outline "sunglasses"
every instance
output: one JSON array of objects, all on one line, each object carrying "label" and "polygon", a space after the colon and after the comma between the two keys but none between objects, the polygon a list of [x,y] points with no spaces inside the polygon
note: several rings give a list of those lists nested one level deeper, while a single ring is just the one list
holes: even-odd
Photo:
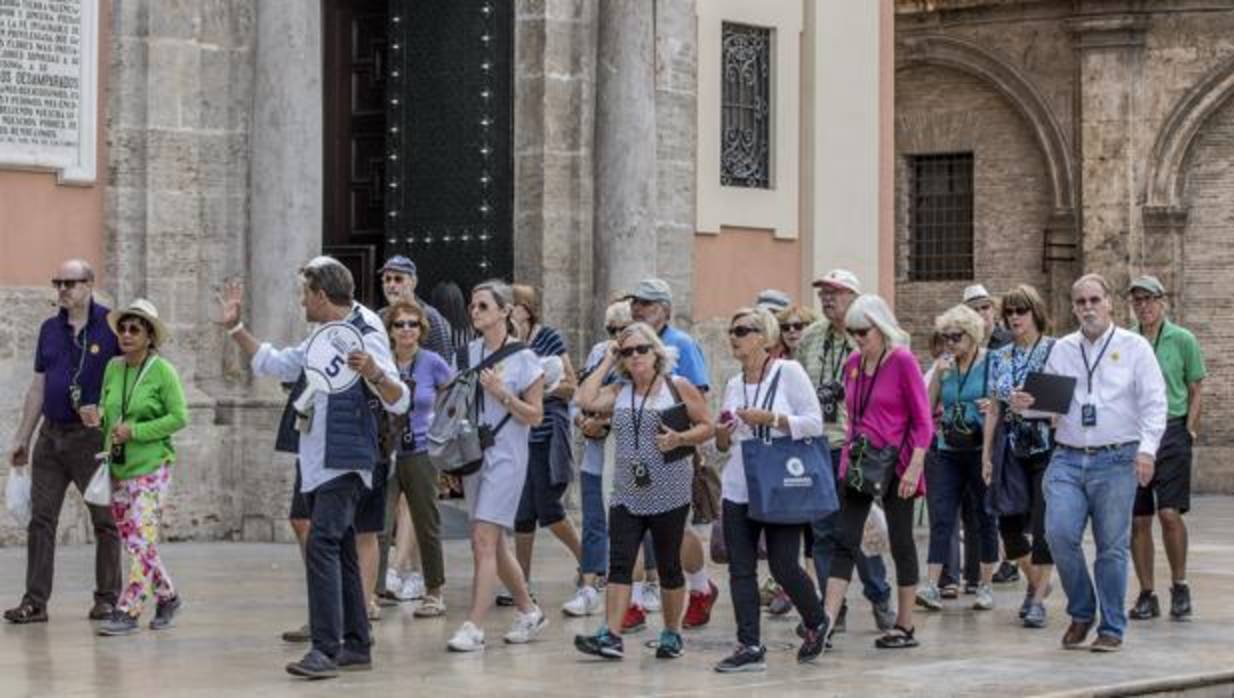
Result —
[{"label": "sunglasses", "polygon": [[614,337],[622,331],[626,326],[614,325],[610,325],[605,328],[607,332],[610,337]]},{"label": "sunglasses", "polygon": [[388,275],[383,275],[382,280],[383,283],[402,283],[407,280],[406,276],[399,274],[386,274]]},{"label": "sunglasses", "polygon": [[145,332],[145,328],[143,324],[139,322],[128,322],[118,324],[117,329],[117,334],[122,335],[128,335],[139,336]]},{"label": "sunglasses", "polygon": [[1027,315],[1032,312],[1030,308],[1024,307],[1005,307],[1003,313],[1004,316],[1011,316],[1013,315],[1018,316]]},{"label": "sunglasses", "polygon": [[785,323],[780,325],[780,329],[782,332],[801,331],[806,327],[806,323],[802,322],[793,322],[791,323]]},{"label": "sunglasses", "polygon": [[69,279],[55,278],[51,280],[51,284],[57,289],[62,289],[71,290],[76,287],[77,284],[81,283],[83,284],[89,282],[85,279]]},{"label": "sunglasses", "polygon": [[395,321],[391,323],[392,327],[396,329],[410,329],[414,328],[418,329],[421,328],[421,322],[418,320],[401,320],[399,321]]},{"label": "sunglasses", "polygon": [[966,334],[963,332],[959,332],[955,333],[944,333],[940,334],[941,337],[945,342],[955,344],[960,342],[965,338]]},{"label": "sunglasses", "polygon": [[743,338],[751,334],[758,333],[762,334],[760,329],[750,326],[738,325],[730,328],[728,332],[732,336],[739,338]]},{"label": "sunglasses", "polygon": [[644,355],[650,352],[653,347],[649,344],[643,344],[639,345],[621,348],[617,351],[622,358],[629,358],[636,354],[640,355]]},{"label": "sunglasses", "polygon": [[865,338],[869,332],[871,328],[867,327],[868,328],[851,328],[847,329],[847,333],[854,337],[861,338]]},{"label": "sunglasses", "polygon": [[490,309],[490,305],[486,302],[482,301],[478,301],[473,303],[469,306],[471,310],[477,310],[482,312]]},{"label": "sunglasses", "polygon": [[1074,305],[1078,307],[1093,306],[1099,305],[1104,299],[1102,296],[1092,296],[1088,297],[1077,298],[1073,300]]}]

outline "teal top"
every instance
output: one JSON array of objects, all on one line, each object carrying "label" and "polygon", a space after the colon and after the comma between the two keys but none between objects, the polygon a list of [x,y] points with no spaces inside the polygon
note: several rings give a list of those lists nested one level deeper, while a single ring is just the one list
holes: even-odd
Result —
[{"label": "teal top", "polygon": [[171,439],[172,434],[186,426],[188,418],[186,401],[177,371],[166,359],[152,352],[142,367],[128,366],[123,357],[113,358],[106,367],[103,380],[101,406],[106,452],[111,450],[113,427],[123,422],[131,426],[131,438],[125,445],[124,464],[111,464],[111,475],[117,479],[131,479],[154,472],[164,463],[169,464],[175,462],[175,451]]},{"label": "teal top", "polygon": [[[988,397],[988,368],[989,352],[973,361],[967,372],[961,372],[957,367],[947,372],[939,378],[940,396],[944,424],[949,421],[953,422],[962,417],[964,423],[972,430],[980,434],[983,423],[983,415],[977,406],[977,401]],[[946,443],[944,437],[945,429],[940,428],[937,432],[937,444],[939,449],[952,450],[953,446]]]}]

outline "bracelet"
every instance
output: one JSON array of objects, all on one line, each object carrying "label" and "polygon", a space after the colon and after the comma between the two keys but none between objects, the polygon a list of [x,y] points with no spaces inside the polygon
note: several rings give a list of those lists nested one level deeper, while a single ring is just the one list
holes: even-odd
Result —
[{"label": "bracelet", "polygon": [[245,328],[243,321],[241,321],[227,331],[228,336],[234,336]]}]

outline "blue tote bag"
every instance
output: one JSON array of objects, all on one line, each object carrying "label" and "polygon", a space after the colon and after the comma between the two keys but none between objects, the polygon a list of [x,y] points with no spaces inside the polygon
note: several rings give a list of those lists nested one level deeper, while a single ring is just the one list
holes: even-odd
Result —
[{"label": "blue tote bag", "polygon": [[[757,427],[753,438],[742,441],[741,446],[749,498],[748,515],[752,520],[774,524],[804,524],[812,522],[839,509],[828,441],[824,436],[801,439],[786,437],[772,438],[770,427]],[[780,375],[777,371],[762,409],[771,409]]]}]

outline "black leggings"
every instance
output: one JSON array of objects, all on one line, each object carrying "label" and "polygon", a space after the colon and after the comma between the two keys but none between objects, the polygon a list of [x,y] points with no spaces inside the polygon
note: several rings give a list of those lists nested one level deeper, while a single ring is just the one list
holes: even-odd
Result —
[{"label": "black leggings", "polygon": [[690,507],[686,505],[658,514],[642,516],[631,514],[625,506],[612,506],[609,512],[609,565],[608,582],[617,584],[630,585],[632,581],[632,573],[639,548],[646,533],[650,532],[656,560],[656,566],[662,588],[668,590],[682,588],[685,583],[680,551]]},{"label": "black leggings", "polygon": [[[1048,456],[1042,456],[1026,462],[1013,460],[1009,463],[1010,467],[1024,467],[1031,481],[1029,493],[1031,500],[1029,513],[999,516],[999,529],[1007,559],[1016,560],[1031,553],[1031,563],[1035,565],[1053,565],[1053,560],[1045,535],[1044,527],[1046,504],[1043,494],[1043,482]],[[1031,530],[1031,543],[1028,536]]]},{"label": "black leggings", "polygon": [[[901,587],[914,586],[919,582],[918,558],[913,532],[914,498],[901,498],[898,494],[900,480],[898,475],[892,478],[882,502],[887,521],[891,552],[896,568],[897,585]],[[866,523],[873,501],[871,497],[844,485],[842,491],[836,544],[830,570],[830,577],[850,582],[857,555],[862,555],[860,548]]]}]

